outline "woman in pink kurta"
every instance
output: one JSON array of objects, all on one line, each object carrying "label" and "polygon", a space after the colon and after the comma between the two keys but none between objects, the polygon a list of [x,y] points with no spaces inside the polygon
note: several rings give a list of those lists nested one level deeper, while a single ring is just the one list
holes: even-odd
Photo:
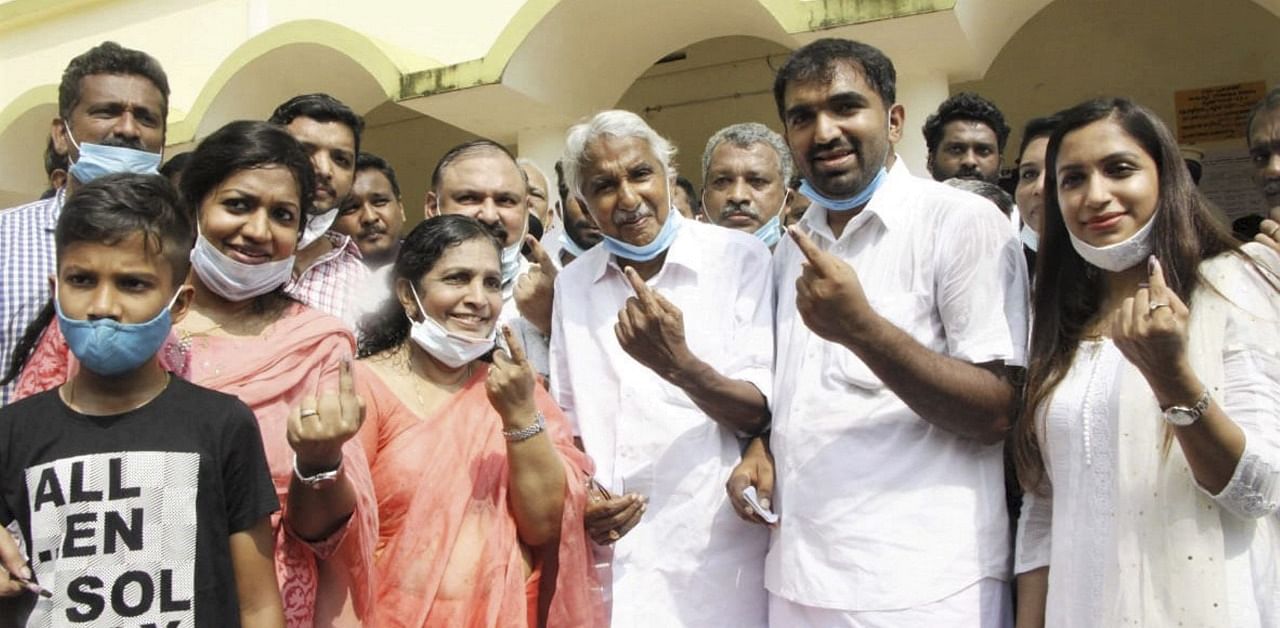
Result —
[{"label": "woman in pink kurta", "polygon": [[[348,412],[334,421],[333,405],[355,407],[355,391],[364,389],[357,379],[344,396],[338,393],[341,365],[352,360],[356,341],[341,321],[293,301],[279,291],[291,271],[292,257],[314,187],[314,174],[303,148],[283,130],[265,123],[235,122],[214,133],[197,148],[182,183],[183,196],[196,211],[201,233],[191,257],[196,298],[188,318],[176,327],[160,353],[161,364],[172,372],[202,386],[235,395],[253,409],[259,421],[268,461],[283,509],[272,519],[276,529],[276,568],[289,627],[377,625],[372,600],[375,585],[372,561],[377,535],[377,511],[369,465],[359,439],[351,438],[359,426],[359,412]],[[17,391],[25,397],[60,385],[77,366],[55,324],[45,328],[23,367]],[[290,490],[313,491],[294,476],[300,460],[318,450],[331,450],[339,460],[336,478],[317,483],[316,496],[334,494],[333,503],[316,508],[315,499],[290,500]],[[384,419],[371,413],[370,426],[376,431]]]},{"label": "woman in pink kurta", "polygon": [[363,430],[360,437],[371,454],[380,525],[376,564],[380,626],[421,628],[427,626],[602,626],[602,607],[583,524],[589,461],[574,445],[565,417],[538,382],[519,345],[504,328],[509,349],[493,351],[492,364],[484,361],[501,308],[499,246],[477,221],[459,216],[442,216],[421,223],[404,241],[395,269],[397,299],[365,327],[362,355],[369,356],[356,376],[372,388],[368,396],[382,406],[375,412],[390,417],[378,430]]}]

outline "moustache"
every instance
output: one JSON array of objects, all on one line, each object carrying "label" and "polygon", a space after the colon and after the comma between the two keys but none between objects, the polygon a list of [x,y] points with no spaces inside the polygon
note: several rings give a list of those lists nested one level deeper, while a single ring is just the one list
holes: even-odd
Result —
[{"label": "moustache", "polygon": [[724,208],[721,213],[722,220],[736,216],[743,216],[757,220],[761,218],[760,212],[749,202],[736,203],[730,202]]},{"label": "moustache", "polygon": [[482,223],[482,224],[490,234],[497,238],[499,242],[504,243],[508,240],[509,232],[501,222],[487,223]]},{"label": "moustache", "polygon": [[377,235],[384,235],[388,232],[385,226],[372,225],[363,228],[359,231],[357,237],[362,239]]},{"label": "moustache", "polygon": [[1268,179],[1264,182],[1262,187],[1264,194],[1270,196],[1280,194],[1280,178],[1275,179]]},{"label": "moustache", "polygon": [[824,144],[818,144],[811,148],[807,153],[807,157],[811,162],[820,159],[819,155],[831,152],[842,152],[846,151],[855,154],[861,161],[862,155],[860,142],[854,142],[850,141],[846,138],[841,137]]},{"label": "moustache", "polygon": [[632,210],[625,210],[619,209],[614,211],[611,217],[612,222],[616,226],[637,222],[642,219],[648,217],[652,217],[656,215],[656,211],[642,202],[638,207]]},{"label": "moustache", "polygon": [[976,166],[963,166],[953,175],[957,178],[966,179],[983,179],[981,172],[977,168]]}]

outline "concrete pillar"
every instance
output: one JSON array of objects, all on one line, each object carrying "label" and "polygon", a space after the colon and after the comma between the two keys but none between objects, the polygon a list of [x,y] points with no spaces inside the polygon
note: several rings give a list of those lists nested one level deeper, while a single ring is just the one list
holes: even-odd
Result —
[{"label": "concrete pillar", "polygon": [[556,186],[554,166],[564,152],[564,141],[568,126],[563,127],[544,127],[520,129],[517,133],[517,153],[519,157],[531,159],[541,167],[547,175],[554,195]]},{"label": "concrete pillar", "polygon": [[940,104],[950,96],[949,82],[945,74],[938,72],[910,72],[910,68],[899,68],[896,87],[898,102],[905,107],[905,120],[903,136],[897,147],[897,151],[914,175],[928,177],[926,166],[927,154],[926,144],[921,130],[926,119]]}]

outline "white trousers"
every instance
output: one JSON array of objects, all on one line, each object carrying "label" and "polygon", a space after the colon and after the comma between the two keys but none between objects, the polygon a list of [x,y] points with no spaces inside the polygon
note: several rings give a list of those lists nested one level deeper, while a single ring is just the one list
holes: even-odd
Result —
[{"label": "white trousers", "polygon": [[939,627],[1010,628],[1013,624],[1010,583],[991,578],[985,578],[944,599],[914,608],[882,611],[850,611],[804,606],[770,594],[769,605],[769,625],[779,628],[884,628]]}]

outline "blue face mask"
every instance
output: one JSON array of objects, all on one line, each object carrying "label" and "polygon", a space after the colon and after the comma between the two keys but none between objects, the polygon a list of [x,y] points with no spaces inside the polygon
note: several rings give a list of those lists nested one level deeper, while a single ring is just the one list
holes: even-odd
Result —
[{"label": "blue face mask", "polygon": [[570,237],[566,231],[561,231],[558,237],[558,239],[562,249],[567,251],[576,258],[581,257],[586,253],[586,250],[581,247]]},{"label": "blue face mask", "polygon": [[782,234],[782,230],[780,214],[773,217],[754,232],[755,237],[759,239],[767,246],[771,248],[775,246],[780,239]]},{"label": "blue face mask", "polygon": [[882,166],[872,181],[861,191],[853,197],[848,199],[834,199],[826,197],[815,189],[807,179],[803,180],[799,191],[825,208],[835,211],[848,211],[865,205],[883,183],[887,172]]},{"label": "blue face mask", "polygon": [[84,368],[98,375],[105,376],[119,375],[136,369],[155,356],[168,336],[171,326],[171,307],[176,300],[177,294],[161,312],[147,322],[132,324],[121,323],[110,319],[78,320],[69,318],[62,312],[55,287],[54,301],[60,330],[72,352]]},{"label": "blue face mask", "polygon": [[162,158],[162,153],[156,153],[130,148],[89,143],[77,144],[68,127],[67,133],[72,143],[79,152],[79,157],[69,168],[69,174],[82,184],[88,183],[100,177],[113,173],[157,174]]},{"label": "blue face mask", "polygon": [[618,257],[637,262],[650,261],[667,250],[674,240],[678,232],[683,219],[679,211],[669,207],[667,219],[659,232],[651,242],[643,246],[636,246],[606,235],[601,243],[607,251]]}]

